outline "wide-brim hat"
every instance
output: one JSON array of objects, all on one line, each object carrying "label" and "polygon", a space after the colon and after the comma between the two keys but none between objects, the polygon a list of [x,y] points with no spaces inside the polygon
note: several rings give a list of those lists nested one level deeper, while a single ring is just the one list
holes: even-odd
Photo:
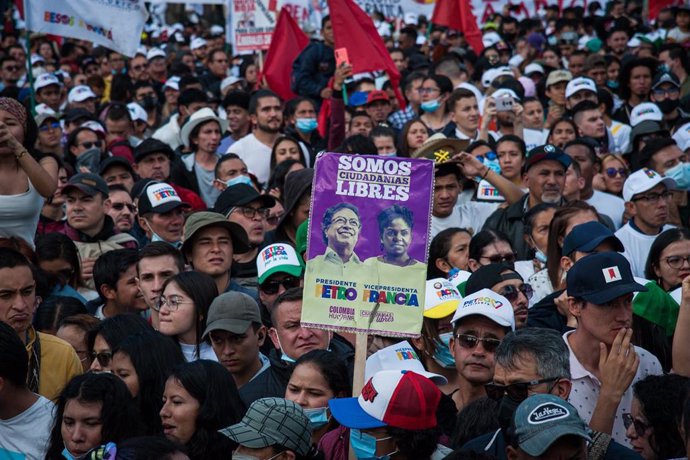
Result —
[{"label": "wide-brim hat", "polygon": [[189,137],[195,128],[200,125],[210,121],[214,121],[218,123],[220,127],[221,133],[223,133],[227,130],[228,124],[227,120],[221,119],[211,108],[204,108],[199,110],[190,116],[189,120],[185,123],[181,129],[180,135],[185,147],[190,148],[190,141]]}]

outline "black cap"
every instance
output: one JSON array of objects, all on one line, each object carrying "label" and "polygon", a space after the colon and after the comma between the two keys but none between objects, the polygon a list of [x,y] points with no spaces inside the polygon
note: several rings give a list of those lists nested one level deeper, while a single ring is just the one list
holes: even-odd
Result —
[{"label": "black cap", "polygon": [[270,208],[276,205],[276,200],[272,197],[268,195],[260,195],[255,188],[247,184],[236,184],[227,188],[220,194],[215,203],[214,207],[214,211],[225,215],[233,208],[237,206],[243,206],[259,200],[261,208]]},{"label": "black cap", "polygon": [[141,142],[134,150],[134,154],[135,162],[139,162],[148,155],[156,153],[164,153],[171,161],[174,155],[173,151],[169,145],[157,139],[149,138]]},{"label": "black cap", "polygon": [[89,120],[94,120],[93,114],[87,110],[82,108],[74,108],[76,109],[71,109],[66,112],[63,118],[65,121],[70,123],[82,118],[85,118]]},{"label": "black cap", "polygon": [[616,251],[623,253],[625,249],[622,243],[609,228],[597,221],[591,221],[573,227],[571,231],[565,238],[563,244],[563,255],[568,256],[575,251],[590,253],[606,240],[611,241]]},{"label": "black cap", "polygon": [[644,148],[640,150],[639,154],[638,159],[640,166],[646,166],[651,160],[652,156],[661,150],[672,145],[677,145],[676,141],[671,137],[655,137],[646,142]]},{"label": "black cap", "polygon": [[112,156],[100,163],[99,175],[103,175],[110,167],[115,166],[121,166],[128,170],[133,177],[135,174],[133,168],[127,159],[123,157],[119,156]]},{"label": "black cap", "polygon": [[676,88],[680,88],[680,82],[677,76],[670,72],[660,72],[655,75],[653,80],[652,87],[654,90],[658,86],[665,83],[669,83],[673,84]]},{"label": "black cap", "polygon": [[249,111],[249,106],[250,96],[247,92],[235,90],[228,93],[224,98],[222,102],[222,107],[237,106]]},{"label": "black cap", "polygon": [[527,171],[533,166],[539,162],[547,160],[553,160],[561,163],[566,170],[570,165],[572,160],[562,149],[550,144],[545,144],[547,145],[538,146],[529,151],[527,155],[524,170]]},{"label": "black cap", "polygon": [[[512,279],[517,279],[523,282],[523,278],[517,273],[513,267],[505,263],[495,263],[482,266],[472,273],[467,280],[465,287],[465,296],[469,295],[484,289],[491,289],[500,282]],[[513,272],[506,274],[501,274],[507,271]]]},{"label": "black cap", "polygon": [[577,261],[567,273],[566,282],[569,296],[580,298],[597,305],[603,305],[621,296],[635,292],[643,292],[648,291],[646,287],[636,282],[633,276],[629,262],[624,256],[617,252],[602,252],[588,255]]},{"label": "black cap", "polygon": [[138,203],[139,215],[142,216],[149,213],[157,213],[161,214],[166,213],[180,207],[190,207],[182,201],[174,188],[170,184],[163,182],[151,182],[144,187],[140,194]]},{"label": "black cap", "polygon": [[89,196],[93,196],[100,193],[107,198],[109,194],[108,186],[104,179],[97,175],[90,173],[80,173],[71,177],[68,182],[63,188],[61,192],[64,196],[70,189],[77,189]]}]

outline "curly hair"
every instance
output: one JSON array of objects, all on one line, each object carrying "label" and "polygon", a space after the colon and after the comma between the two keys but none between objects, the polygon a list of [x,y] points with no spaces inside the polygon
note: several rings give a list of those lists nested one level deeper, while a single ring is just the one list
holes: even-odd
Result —
[{"label": "curly hair", "polygon": [[392,224],[393,220],[400,218],[405,222],[410,229],[414,227],[413,212],[406,207],[398,205],[394,205],[384,210],[377,216],[377,220],[380,234],[382,238],[386,228],[387,227]]}]

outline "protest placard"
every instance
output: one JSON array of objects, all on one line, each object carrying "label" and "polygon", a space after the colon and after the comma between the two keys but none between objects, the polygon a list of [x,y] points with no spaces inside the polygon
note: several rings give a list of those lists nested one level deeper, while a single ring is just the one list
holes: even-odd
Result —
[{"label": "protest placard", "polygon": [[433,164],[431,160],[327,153],[319,156],[316,163],[311,208],[302,318],[303,326],[346,332],[354,332],[405,337],[417,337],[421,330],[429,239],[433,184]]}]

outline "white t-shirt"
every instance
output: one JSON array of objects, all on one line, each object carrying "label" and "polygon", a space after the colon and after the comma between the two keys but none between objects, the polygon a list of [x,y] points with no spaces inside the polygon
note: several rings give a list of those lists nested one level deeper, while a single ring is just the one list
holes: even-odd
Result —
[{"label": "white t-shirt", "polygon": [[523,131],[523,139],[526,145],[526,151],[528,152],[532,149],[538,146],[544,145],[548,136],[548,130],[538,130],[534,129],[524,128]]},{"label": "white t-shirt", "polygon": [[451,214],[447,217],[441,218],[432,216],[431,233],[432,240],[440,231],[450,228],[455,227],[471,229],[474,235],[481,230],[488,217],[499,207],[501,203],[491,203],[467,201],[456,204]]},{"label": "white t-shirt", "polygon": [[607,215],[613,222],[617,230],[622,226],[622,220],[625,209],[625,201],[621,198],[605,192],[594,190],[592,196],[585,201],[596,209],[598,213]]},{"label": "white t-shirt", "polygon": [[613,138],[615,144],[615,148],[614,153],[622,154],[626,153],[629,147],[632,128],[628,125],[614,120],[612,120],[612,124],[609,128],[609,132]]},{"label": "white t-shirt", "polygon": [[196,354],[196,345],[186,344],[179,342],[180,347],[187,362],[192,362],[198,359],[210,360],[218,362],[218,359],[212,347],[207,342],[202,342],[199,346],[199,353],[200,355],[197,359]]},{"label": "white t-shirt", "polygon": [[5,420],[0,419],[0,459],[17,460],[21,459],[32,460],[41,460],[45,458],[53,421],[54,404],[44,396],[39,396],[38,400],[22,413],[12,418]]},{"label": "white t-shirt", "polygon": [[226,153],[233,153],[238,155],[246,164],[249,172],[254,174],[263,185],[267,183],[271,173],[270,168],[271,148],[267,146],[258,140],[253,133],[251,133],[232,144]]},{"label": "white t-shirt", "polygon": [[[630,263],[633,276],[644,278],[645,267],[651,246],[658,235],[647,235],[631,227],[630,222],[628,222],[619,229],[615,234],[623,244],[625,251],[623,254]],[[662,232],[675,226],[670,225],[666,225],[662,228]]]}]

